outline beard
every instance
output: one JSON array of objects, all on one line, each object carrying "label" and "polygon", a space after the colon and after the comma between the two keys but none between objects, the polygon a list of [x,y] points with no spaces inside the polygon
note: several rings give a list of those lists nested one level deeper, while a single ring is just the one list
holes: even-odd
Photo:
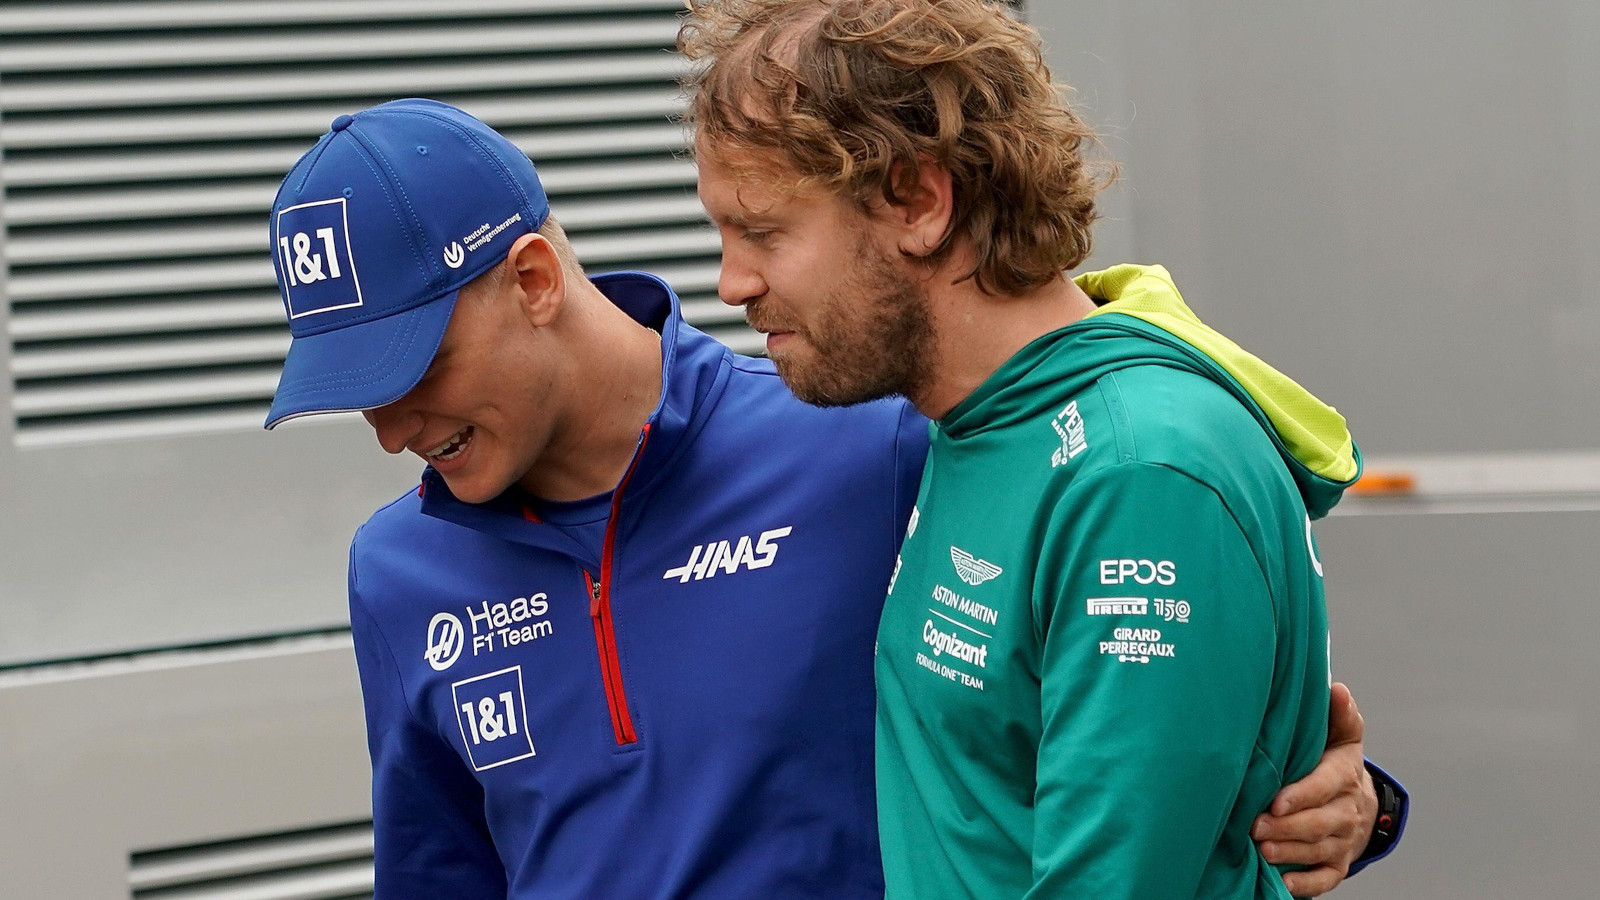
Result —
[{"label": "beard", "polygon": [[[806,403],[823,407],[848,406],[895,395],[915,397],[927,381],[934,335],[927,295],[915,279],[889,261],[866,250],[853,259],[847,275],[836,289],[823,295],[808,325],[785,325],[777,330],[793,330],[791,347],[772,357],[778,373],[794,395]],[[747,306],[747,318],[752,326],[767,331],[769,309],[758,299]]]}]

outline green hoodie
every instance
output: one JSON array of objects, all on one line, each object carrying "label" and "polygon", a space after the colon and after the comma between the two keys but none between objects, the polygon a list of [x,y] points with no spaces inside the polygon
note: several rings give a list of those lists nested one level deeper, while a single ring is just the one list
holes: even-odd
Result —
[{"label": "green hoodie", "polygon": [[1313,769],[1325,742],[1329,678],[1326,613],[1310,519],[1325,514],[1360,471],[1360,458],[1338,413],[1195,319],[1161,267],[1123,266],[1077,279],[1102,306],[1092,317],[1041,337],[1019,351],[933,429],[932,449],[879,629],[877,767],[881,834],[888,900],[1047,898],[1287,898],[1278,873],[1261,859],[1247,832],[1278,789]]}]

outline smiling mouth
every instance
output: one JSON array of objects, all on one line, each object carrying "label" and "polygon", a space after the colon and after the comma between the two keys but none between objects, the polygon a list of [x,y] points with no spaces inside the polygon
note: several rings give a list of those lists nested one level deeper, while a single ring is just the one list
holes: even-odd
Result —
[{"label": "smiling mouth", "polygon": [[426,452],[424,456],[431,461],[447,462],[460,456],[473,438],[474,426],[466,426],[455,434],[442,444]]}]

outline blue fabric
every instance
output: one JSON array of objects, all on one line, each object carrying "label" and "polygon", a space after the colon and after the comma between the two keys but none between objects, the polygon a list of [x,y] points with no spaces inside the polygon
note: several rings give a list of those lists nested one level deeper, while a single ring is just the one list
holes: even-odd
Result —
[{"label": "blue fabric", "polygon": [[1370,865],[1388,856],[1398,845],[1403,837],[1410,810],[1409,794],[1396,779],[1377,765],[1367,759],[1366,766],[1376,785],[1386,783],[1392,787],[1399,799],[1399,815],[1392,839],[1376,846],[1370,843],[1363,856],[1350,865],[1347,877],[1355,875]]},{"label": "blue fabric", "polygon": [[421,486],[376,513],[354,539],[350,574],[351,614],[372,750],[378,900],[454,898],[764,898],[882,898],[873,788],[873,649],[877,621],[927,450],[927,423],[900,401],[823,411],[794,400],[766,361],[741,357],[681,321],[670,289],[650,276],[628,273],[594,280],[615,304],[663,334],[663,394],[633,475],[621,492],[610,588],[618,665],[637,741],[619,745],[613,726],[586,576],[601,575],[600,548],[559,525],[533,520],[514,494],[478,506],[458,502],[430,469]]}]

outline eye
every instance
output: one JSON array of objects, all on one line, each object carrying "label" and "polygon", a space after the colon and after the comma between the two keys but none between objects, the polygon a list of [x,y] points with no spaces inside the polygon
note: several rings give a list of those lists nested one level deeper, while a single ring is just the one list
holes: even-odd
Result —
[{"label": "eye", "polygon": [[741,235],[741,239],[747,243],[759,246],[769,243],[771,237],[773,232],[769,230],[759,230],[745,229]]}]

